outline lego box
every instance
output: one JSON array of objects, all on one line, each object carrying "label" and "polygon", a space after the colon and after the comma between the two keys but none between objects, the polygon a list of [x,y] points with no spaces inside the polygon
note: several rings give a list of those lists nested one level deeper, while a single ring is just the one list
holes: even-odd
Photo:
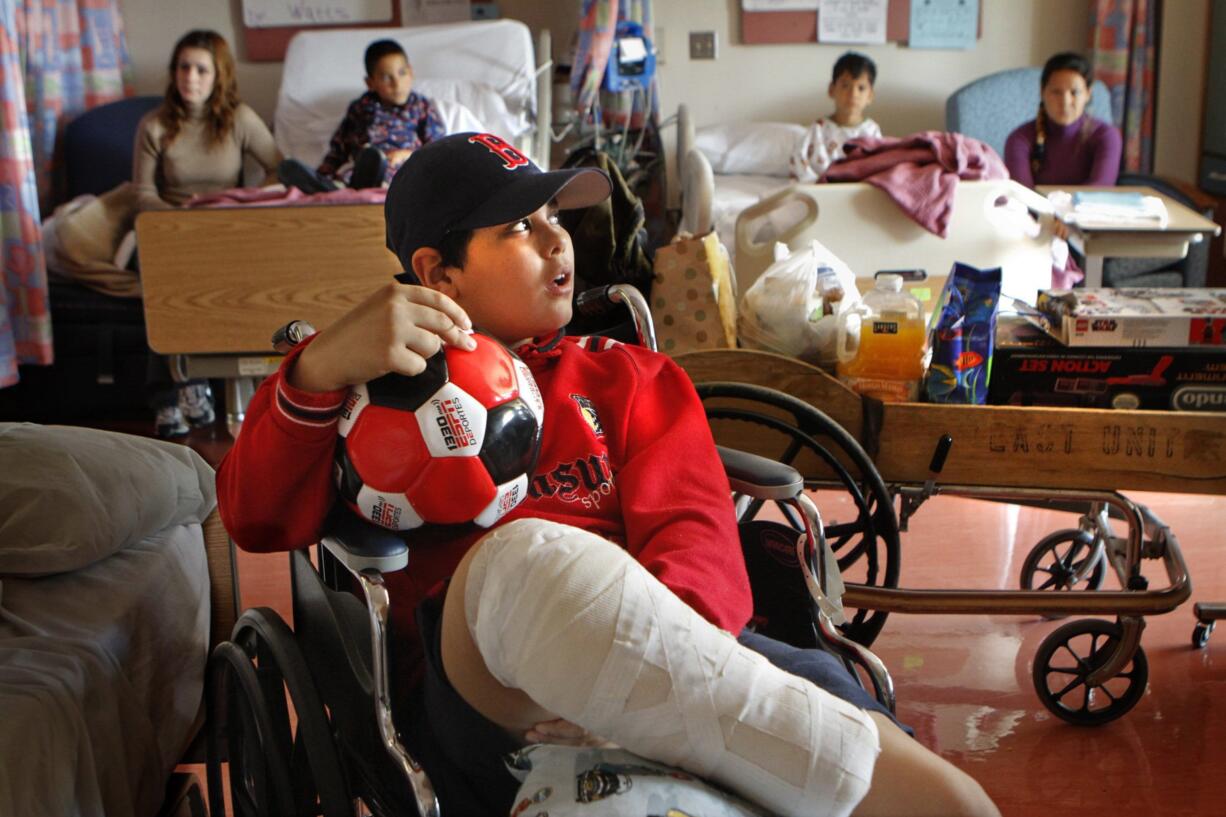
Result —
[{"label": "lego box", "polygon": [[989,385],[989,404],[1013,405],[1226,412],[1226,347],[1151,347],[1131,348],[1109,347],[1066,347],[1024,319],[1002,317],[998,324],[996,345]]},{"label": "lego box", "polygon": [[1110,289],[1048,290],[1039,292],[1038,307],[1051,321],[1056,335],[1069,347],[1215,347],[1226,350],[1226,290],[1187,288],[1126,288]]}]

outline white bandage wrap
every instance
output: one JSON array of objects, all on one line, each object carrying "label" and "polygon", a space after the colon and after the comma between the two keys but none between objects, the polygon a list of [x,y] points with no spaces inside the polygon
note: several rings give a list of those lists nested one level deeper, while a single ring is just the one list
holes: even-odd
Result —
[{"label": "white bandage wrap", "polygon": [[867,792],[879,748],[877,726],[863,711],[774,666],[701,617],[617,545],[580,529],[540,520],[520,520],[495,529],[478,544],[464,590],[468,627],[491,673],[504,685],[522,690],[544,708],[634,752],[679,767],[727,787],[781,815],[848,815]]}]

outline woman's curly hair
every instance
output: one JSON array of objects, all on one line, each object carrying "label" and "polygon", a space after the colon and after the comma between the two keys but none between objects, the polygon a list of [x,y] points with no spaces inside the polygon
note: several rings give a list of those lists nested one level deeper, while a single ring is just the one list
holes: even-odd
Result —
[{"label": "woman's curly hair", "polygon": [[238,94],[235,65],[232,53],[225,39],[215,31],[199,29],[187,32],[175,45],[169,65],[169,83],[157,117],[165,130],[164,142],[167,146],[177,137],[183,121],[189,117],[188,109],[177,88],[176,73],[180,54],[186,48],[195,48],[207,51],[212,57],[215,73],[214,86],[205,106],[207,125],[213,145],[219,144],[228,136],[234,125],[235,113],[240,102]]}]

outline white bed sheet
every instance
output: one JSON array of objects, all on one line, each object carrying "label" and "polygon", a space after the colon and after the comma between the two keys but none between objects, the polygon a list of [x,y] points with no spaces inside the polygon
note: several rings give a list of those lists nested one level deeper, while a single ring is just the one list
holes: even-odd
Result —
[{"label": "white bed sheet", "polygon": [[166,780],[190,740],[201,702],[209,623],[208,573],[201,526],[196,524],[168,528],[80,571],[35,579],[0,579],[0,815],[155,815],[162,802]]},{"label": "white bed sheet", "polygon": [[376,39],[391,38],[403,45],[413,69],[416,88],[437,101],[448,125],[464,127],[475,118],[488,130],[518,145],[536,122],[536,59],[530,31],[524,23],[510,19],[400,28],[372,28],[305,31],[296,34],[288,45],[274,119],[274,137],[282,154],[316,166],[326,151],[329,138],[341,121],[349,103],[365,91],[363,57],[366,47]]}]

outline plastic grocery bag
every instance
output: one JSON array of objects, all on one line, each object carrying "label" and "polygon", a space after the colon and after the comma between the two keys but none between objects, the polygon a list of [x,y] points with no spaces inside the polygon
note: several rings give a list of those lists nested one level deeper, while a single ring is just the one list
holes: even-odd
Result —
[{"label": "plastic grocery bag", "polygon": [[740,339],[746,346],[788,355],[833,370],[837,360],[837,317],[860,299],[854,275],[848,266],[816,239],[804,249],[792,254],[782,242],[775,245],[775,261],[743,294],[738,311],[738,332]]}]

